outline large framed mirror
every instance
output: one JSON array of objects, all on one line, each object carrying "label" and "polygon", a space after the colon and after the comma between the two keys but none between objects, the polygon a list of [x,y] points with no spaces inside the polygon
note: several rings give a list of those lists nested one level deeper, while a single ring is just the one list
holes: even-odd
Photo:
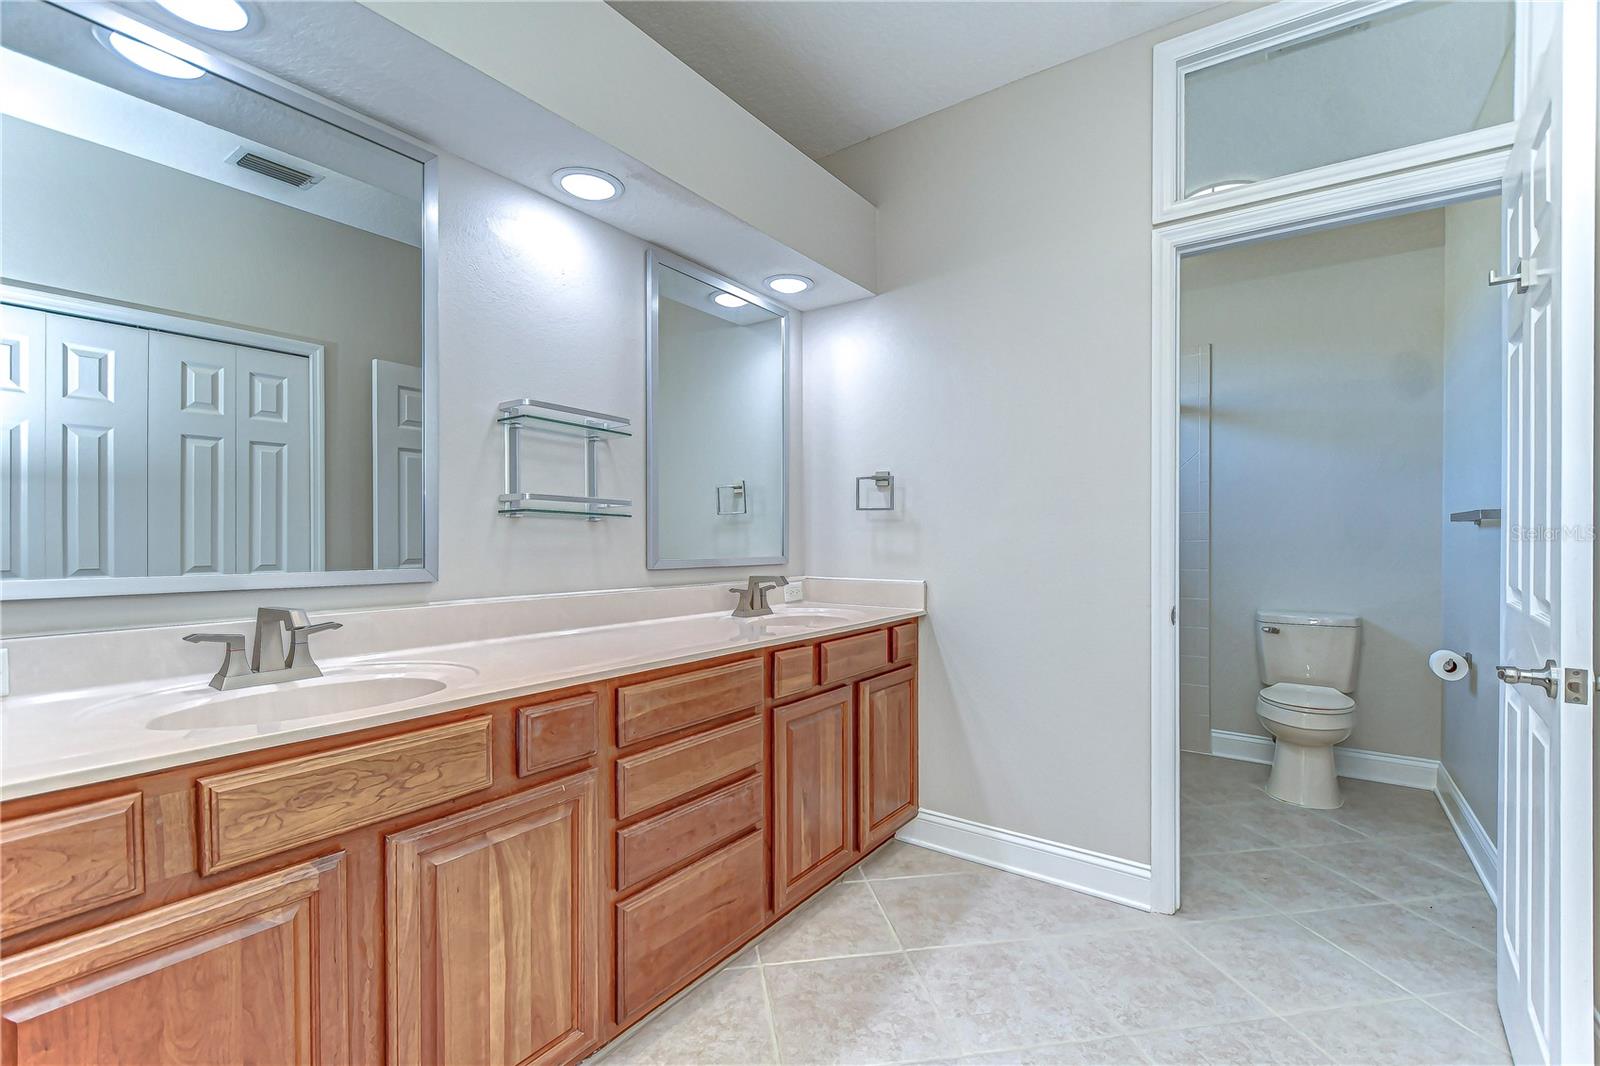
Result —
[{"label": "large framed mirror", "polygon": [[436,476],[429,284],[433,245],[431,152],[232,62],[140,27],[111,4],[69,9],[31,0],[0,4],[0,472],[0,598],[11,599],[426,581],[435,578]]},{"label": "large framed mirror", "polygon": [[647,259],[647,450],[648,454],[647,565],[651,569],[765,565],[787,563],[789,311],[695,264],[656,250]]}]

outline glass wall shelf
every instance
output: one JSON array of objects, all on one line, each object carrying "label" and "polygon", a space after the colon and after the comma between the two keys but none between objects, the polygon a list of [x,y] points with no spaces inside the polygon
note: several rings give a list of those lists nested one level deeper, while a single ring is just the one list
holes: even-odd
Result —
[{"label": "glass wall shelf", "polygon": [[564,516],[589,518],[600,517],[631,517],[632,501],[627,500],[534,493],[518,493],[501,495],[499,513],[504,516]]},{"label": "glass wall shelf", "polygon": [[498,422],[503,425],[515,425],[588,435],[599,434],[622,437],[632,436],[630,419],[528,399],[503,402],[499,407]]},{"label": "glass wall shelf", "polygon": [[[503,432],[503,490],[498,500],[498,514],[509,517],[539,516],[578,517],[593,521],[609,517],[631,517],[632,500],[605,498],[598,496],[598,446],[611,438],[631,436],[631,420],[624,417],[525,398],[500,403],[496,420]],[[525,492],[521,484],[520,431],[528,429],[550,430],[584,437],[585,496]]]}]

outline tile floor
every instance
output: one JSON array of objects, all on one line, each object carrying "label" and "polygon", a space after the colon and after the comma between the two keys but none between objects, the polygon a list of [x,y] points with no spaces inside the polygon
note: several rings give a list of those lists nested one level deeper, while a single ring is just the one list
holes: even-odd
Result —
[{"label": "tile floor", "polygon": [[1347,780],[1345,808],[1321,814],[1281,804],[1262,793],[1263,766],[1186,754],[1183,771],[1183,909],[1174,917],[1157,916],[893,841],[770,930],[716,974],[647,1021],[602,1057],[610,1064],[943,1063],[1308,1063],[1483,1064],[1509,1061],[1494,1002],[1493,910],[1435,799],[1427,792]]}]

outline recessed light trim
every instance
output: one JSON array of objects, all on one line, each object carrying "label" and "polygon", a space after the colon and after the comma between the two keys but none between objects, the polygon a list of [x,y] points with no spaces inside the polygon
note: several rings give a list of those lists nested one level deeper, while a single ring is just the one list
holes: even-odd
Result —
[{"label": "recessed light trim", "polygon": [[748,306],[748,301],[727,292],[717,292],[712,297],[712,301],[722,307],[732,309]]},{"label": "recessed light trim", "polygon": [[164,77],[182,80],[193,80],[201,77],[206,73],[204,69],[179,58],[159,48],[118,32],[110,32],[105,39],[107,44],[125,60],[151,73]]},{"label": "recessed light trim", "polygon": [[814,283],[809,277],[795,274],[781,274],[765,278],[765,283],[769,289],[784,295],[792,295],[804,292],[812,288]]},{"label": "recessed light trim", "polygon": [[585,167],[567,167],[555,172],[552,178],[557,187],[569,195],[591,202],[600,202],[614,199],[623,193],[624,185],[618,178],[603,171]]},{"label": "recessed light trim", "polygon": [[201,28],[219,32],[234,32],[244,29],[250,21],[250,15],[246,8],[236,0],[157,0],[158,4],[176,17]]}]

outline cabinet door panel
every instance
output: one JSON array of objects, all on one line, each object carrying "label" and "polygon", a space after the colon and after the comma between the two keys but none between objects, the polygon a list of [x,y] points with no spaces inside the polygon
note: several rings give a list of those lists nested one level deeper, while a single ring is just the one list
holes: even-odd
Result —
[{"label": "cabinet door panel", "polygon": [[847,687],[773,710],[774,777],[774,909],[786,911],[848,867],[858,853],[855,844],[855,742],[851,693]]},{"label": "cabinet door panel", "polygon": [[188,899],[15,955],[1,963],[3,1030],[0,1041],[8,1061],[24,1066],[76,1066],[80,1064],[343,1063],[348,1061],[348,957],[342,852]]},{"label": "cabinet door panel", "polygon": [[594,772],[586,772],[388,837],[390,1060],[395,1063],[512,1064],[573,1062],[591,1047],[599,1027],[598,883]]},{"label": "cabinet door panel", "polygon": [[858,684],[859,831],[862,850],[868,850],[892,836],[898,828],[915,816],[917,808],[917,731],[914,668],[906,668]]}]

